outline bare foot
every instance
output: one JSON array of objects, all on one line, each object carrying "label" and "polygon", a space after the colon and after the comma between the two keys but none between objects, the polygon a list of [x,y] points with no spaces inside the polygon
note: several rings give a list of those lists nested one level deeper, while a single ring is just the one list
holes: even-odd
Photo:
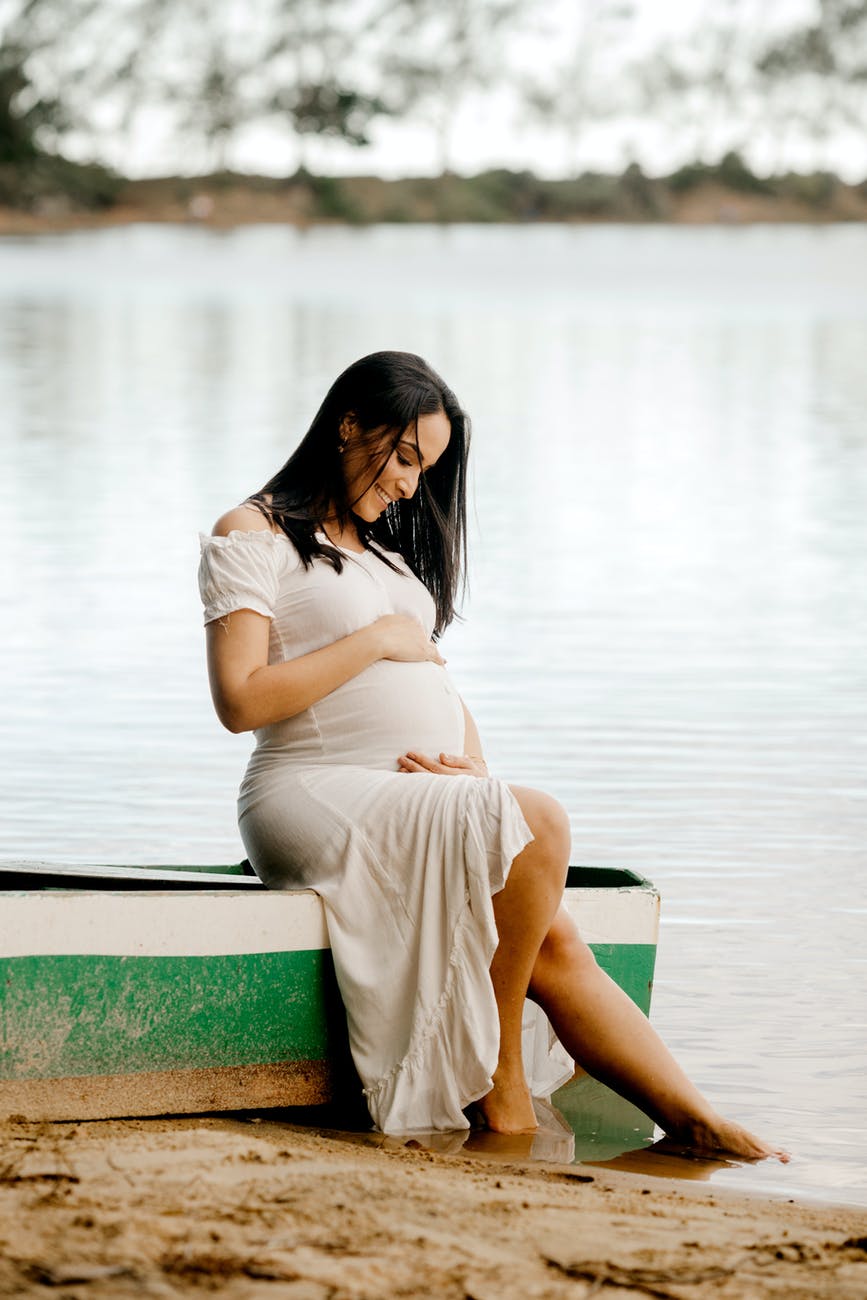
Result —
[{"label": "bare foot", "polygon": [[734,1122],[728,1121],[714,1114],[710,1119],[672,1131],[667,1135],[676,1141],[680,1141],[695,1151],[724,1153],[750,1160],[760,1160],[774,1157],[783,1163],[789,1163],[790,1154],[783,1149],[769,1144]]},{"label": "bare foot", "polygon": [[532,1132],[539,1128],[529,1090],[522,1076],[511,1078],[495,1071],[492,1090],[475,1104],[486,1127],[493,1132],[505,1134],[516,1134]]}]

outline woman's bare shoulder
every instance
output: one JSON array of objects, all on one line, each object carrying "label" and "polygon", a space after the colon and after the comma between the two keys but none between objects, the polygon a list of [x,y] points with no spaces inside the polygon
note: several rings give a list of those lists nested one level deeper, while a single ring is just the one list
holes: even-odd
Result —
[{"label": "woman's bare shoulder", "polygon": [[232,531],[275,531],[263,513],[256,506],[249,503],[244,503],[231,509],[225,513],[216,521],[212,530],[212,536],[226,536]]}]

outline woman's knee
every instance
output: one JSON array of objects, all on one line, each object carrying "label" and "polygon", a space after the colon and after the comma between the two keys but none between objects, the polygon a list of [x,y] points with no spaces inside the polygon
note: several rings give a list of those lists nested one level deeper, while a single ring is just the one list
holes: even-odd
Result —
[{"label": "woman's knee", "polygon": [[536,847],[548,856],[562,860],[567,866],[571,847],[571,830],[567,812],[559,801],[545,792],[526,787],[510,786],[520,806],[525,819],[534,837]]}]

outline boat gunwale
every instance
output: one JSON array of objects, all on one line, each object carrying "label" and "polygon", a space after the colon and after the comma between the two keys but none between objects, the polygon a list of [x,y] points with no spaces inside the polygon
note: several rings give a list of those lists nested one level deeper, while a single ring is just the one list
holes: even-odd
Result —
[{"label": "boat gunwale", "polygon": [[[176,892],[197,893],[220,892],[233,889],[240,892],[265,891],[266,887],[255,874],[247,861],[229,866],[186,867],[171,865],[140,865],[68,863],[53,863],[19,860],[0,861],[0,893],[24,893],[48,890],[76,893],[133,892]],[[659,894],[653,883],[630,868],[606,866],[569,865],[565,890],[636,890]],[[309,890],[279,892],[305,893],[316,892]]]}]

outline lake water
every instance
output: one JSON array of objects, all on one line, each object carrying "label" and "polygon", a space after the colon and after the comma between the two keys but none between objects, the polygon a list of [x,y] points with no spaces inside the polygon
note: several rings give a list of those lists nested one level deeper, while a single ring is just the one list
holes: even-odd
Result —
[{"label": "lake water", "polygon": [[629,866],[656,881],[664,899],[653,1021],[719,1108],[793,1149],[793,1164],[719,1169],[719,1184],[867,1204],[867,895],[867,583],[867,228],[598,228],[250,228],[223,234],[193,228],[141,227],[0,242],[0,533],[4,558],[0,650],[1,857],[142,863],[239,860],[233,802],[250,741],[221,731],[208,701],[196,581],[197,530],[263,483],[300,437],[334,376],[355,357],[386,346],[421,352],[444,374],[474,418],[474,533],[467,619],[443,640],[450,671],[476,714],[494,773],[552,790],[571,810],[575,862]]}]

